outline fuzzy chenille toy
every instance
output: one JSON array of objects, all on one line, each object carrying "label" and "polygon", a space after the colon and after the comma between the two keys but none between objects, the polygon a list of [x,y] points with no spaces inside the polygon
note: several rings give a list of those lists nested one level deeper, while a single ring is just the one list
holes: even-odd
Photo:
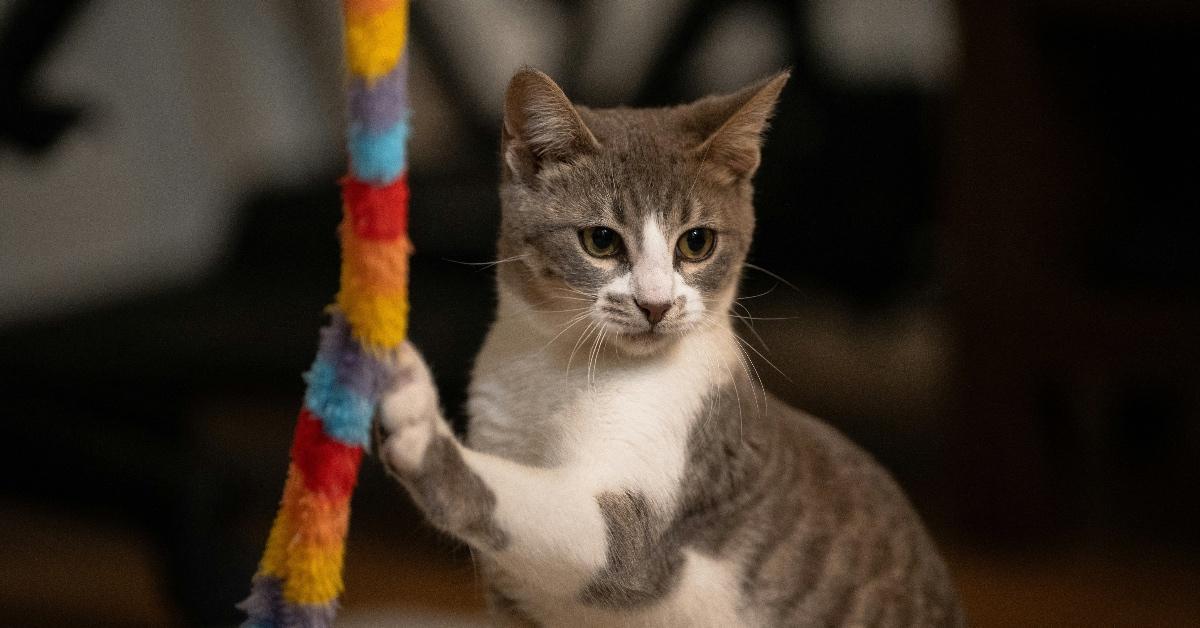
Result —
[{"label": "fuzzy chenille toy", "polygon": [[364,450],[369,444],[372,419],[381,393],[391,376],[391,359],[406,338],[408,261],[411,247],[407,234],[406,144],[409,131],[408,120],[406,39],[408,16],[408,0],[343,0],[346,57],[350,76],[347,84],[349,119],[347,138],[350,172],[342,181],[344,219],[338,228],[343,256],[339,292],[329,311],[330,321],[321,331],[318,353],[305,379],[308,386],[295,431],[284,494],[248,598],[238,606],[247,614],[246,627],[331,626],[337,610],[337,598],[343,589],[342,568],[352,494]]}]

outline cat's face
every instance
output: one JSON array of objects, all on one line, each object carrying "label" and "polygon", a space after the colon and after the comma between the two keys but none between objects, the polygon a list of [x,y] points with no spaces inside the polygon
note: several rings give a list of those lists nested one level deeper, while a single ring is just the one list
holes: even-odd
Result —
[{"label": "cat's face", "polygon": [[693,330],[723,322],[732,303],[754,226],[750,179],[758,163],[759,136],[787,75],[728,96],[714,97],[681,108],[647,110],[591,110],[573,107],[554,83],[540,73],[524,70],[513,79],[506,105],[502,194],[503,214],[500,242],[500,281],[553,334],[561,333],[570,340],[600,337],[630,354],[652,353]]}]

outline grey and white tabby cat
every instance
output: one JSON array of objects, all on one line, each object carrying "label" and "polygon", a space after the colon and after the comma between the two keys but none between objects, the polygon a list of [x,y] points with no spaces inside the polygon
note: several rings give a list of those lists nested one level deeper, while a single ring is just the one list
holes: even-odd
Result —
[{"label": "grey and white tabby cat", "polygon": [[764,393],[752,378],[729,317],[754,228],[751,178],[759,164],[761,135],[787,77],[786,73],[728,95],[666,109],[590,109],[574,106],[548,76],[527,68],[513,78],[507,93],[502,138],[502,224],[499,238],[498,313],[474,367],[468,406],[470,419],[468,443],[458,442],[442,416],[430,375],[418,353],[407,346],[400,359],[400,375],[380,408],[378,444],[383,461],[436,527],[472,546],[482,567],[494,616],[501,625],[599,626],[959,626],[964,622],[948,572],[917,516],[887,472],[834,429]]}]

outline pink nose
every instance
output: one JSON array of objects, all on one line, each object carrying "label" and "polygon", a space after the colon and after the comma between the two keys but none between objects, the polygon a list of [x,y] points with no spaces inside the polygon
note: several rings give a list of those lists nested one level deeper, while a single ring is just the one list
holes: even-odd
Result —
[{"label": "pink nose", "polygon": [[664,317],[666,313],[671,307],[671,303],[645,303],[638,301],[636,303],[651,325],[659,323]]}]

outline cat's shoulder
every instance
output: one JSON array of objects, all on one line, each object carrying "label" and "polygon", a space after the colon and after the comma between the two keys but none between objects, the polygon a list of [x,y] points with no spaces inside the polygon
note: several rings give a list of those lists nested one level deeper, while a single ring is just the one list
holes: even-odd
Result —
[{"label": "cat's shoulder", "polygon": [[892,475],[873,455],[829,422],[788,404],[774,395],[768,394],[765,415],[778,431],[781,446],[788,448],[803,460],[809,473],[821,476],[831,485],[840,486],[843,490],[857,486],[876,492],[902,494]]}]

